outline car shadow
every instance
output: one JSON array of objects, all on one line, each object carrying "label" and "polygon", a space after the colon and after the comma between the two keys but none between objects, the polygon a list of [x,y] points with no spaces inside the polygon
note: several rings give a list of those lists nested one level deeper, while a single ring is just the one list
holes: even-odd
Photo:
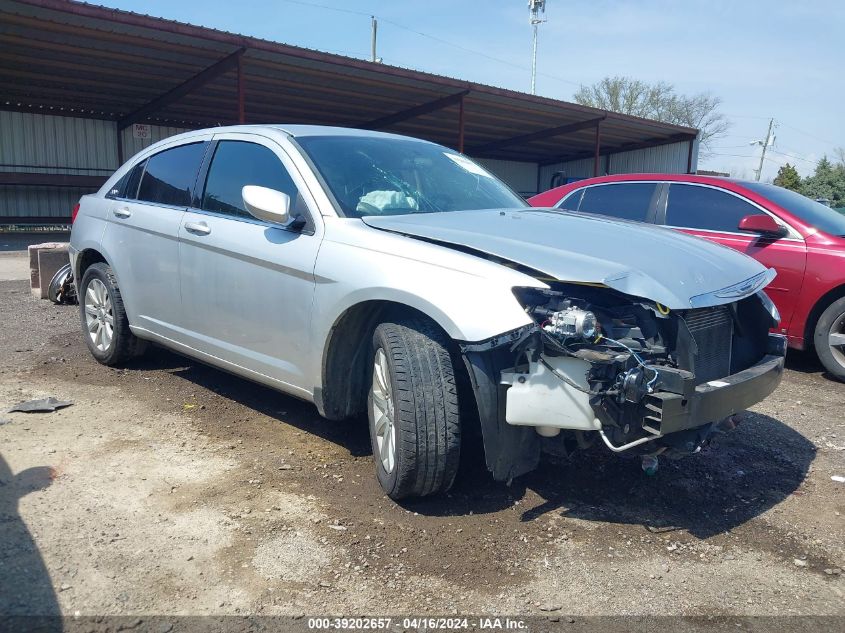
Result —
[{"label": "car shadow", "polygon": [[[445,495],[405,501],[400,505],[409,510],[428,516],[456,516],[497,512],[518,502],[527,505],[520,518],[527,523],[549,513],[585,520],[641,525],[653,531],[685,530],[702,539],[734,528],[763,513],[795,492],[804,480],[815,455],[815,447],[804,436],[782,422],[763,414],[749,413],[737,430],[719,435],[698,454],[679,460],[660,459],[660,467],[653,477],[642,472],[639,459],[613,454],[600,445],[566,459],[544,457],[538,469],[507,484],[493,481],[485,467],[479,430],[472,424],[464,432],[461,463],[454,487]],[[252,382],[159,349],[147,362],[170,368],[170,373],[302,431],[329,441],[358,457],[372,454],[366,419],[335,422],[321,418],[313,405]]]},{"label": "car shadow", "polygon": [[162,349],[156,348],[131,365],[131,369],[163,369],[176,376],[267,416],[345,448],[354,457],[366,456],[372,453],[366,420],[331,421],[321,417],[313,404],[298,399],[268,387]]},{"label": "car shadow", "polygon": [[529,522],[549,513],[583,520],[643,526],[654,532],[684,530],[701,539],[733,529],[773,507],[797,490],[806,477],[815,455],[814,445],[795,430],[773,418],[759,414],[750,414],[735,431],[718,436],[698,454],[678,460],[661,459],[657,473],[650,477],[642,471],[639,459],[610,453],[600,446],[578,453],[567,459],[544,457],[538,469],[516,480],[509,486],[494,483],[478,471],[458,480],[448,500],[433,498],[407,502],[406,508],[425,515],[453,515],[493,512],[518,500],[527,505],[521,516],[522,522]]},{"label": "car shadow", "polygon": [[819,375],[832,382],[839,384],[843,384],[842,382],[827,371],[818,358],[814,350],[794,350],[790,349],[786,357],[786,361],[785,365],[786,369],[809,375],[814,374]]},{"label": "car shadow", "polygon": [[[18,505],[21,498],[33,491],[46,489],[53,481],[53,469],[44,466],[29,468],[14,475],[5,459],[0,454],[0,629],[12,630],[24,624],[28,628],[35,625],[38,630],[58,631],[62,629],[58,600],[48,571],[34,539],[19,512]],[[13,628],[5,627],[13,624]]]}]

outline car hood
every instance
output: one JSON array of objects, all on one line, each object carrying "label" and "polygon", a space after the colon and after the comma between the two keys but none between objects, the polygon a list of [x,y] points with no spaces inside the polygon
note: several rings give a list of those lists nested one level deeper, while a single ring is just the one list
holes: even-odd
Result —
[{"label": "car hood", "polygon": [[367,216],[361,219],[370,227],[476,251],[525,266],[561,281],[580,283],[599,283],[626,294],[650,299],[672,309],[683,309],[728,303],[757,292],[775,276],[754,259],[726,247],[660,227],[550,209],[534,209],[520,210],[486,210],[382,216]]}]

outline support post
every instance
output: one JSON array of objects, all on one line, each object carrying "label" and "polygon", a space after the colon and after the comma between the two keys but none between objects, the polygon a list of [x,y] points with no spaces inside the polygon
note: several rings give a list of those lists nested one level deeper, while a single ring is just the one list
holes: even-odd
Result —
[{"label": "support post", "polygon": [[245,87],[244,80],[243,55],[239,55],[237,58],[237,87],[238,109],[238,120],[239,124],[245,124]]},{"label": "support post", "polygon": [[464,152],[464,129],[465,124],[464,99],[464,95],[462,95],[459,102],[459,119],[458,123],[459,127],[458,142],[458,151],[462,153]]},{"label": "support post", "polygon": [[595,135],[594,165],[594,177],[600,176],[600,159],[601,137],[601,120],[596,122]]}]

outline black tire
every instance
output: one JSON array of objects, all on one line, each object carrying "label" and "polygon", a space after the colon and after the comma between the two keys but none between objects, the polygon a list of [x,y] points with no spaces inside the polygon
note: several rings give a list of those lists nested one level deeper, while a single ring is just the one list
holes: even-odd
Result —
[{"label": "black tire", "polygon": [[[131,332],[125,310],[120,290],[110,266],[104,263],[99,262],[93,264],[85,270],[79,287],[78,294],[82,331],[85,342],[93,357],[102,364],[109,366],[119,365],[142,354],[146,347],[146,342],[138,338]],[[86,316],[86,299],[90,284],[96,279],[103,283],[111,303],[111,314],[113,321],[111,343],[103,350],[99,349],[89,334]]]},{"label": "black tire", "polygon": [[[381,323],[375,330],[369,367],[368,419],[378,481],[387,495],[394,500],[441,493],[451,488],[459,465],[461,436],[458,394],[448,336],[433,323],[418,316]],[[372,380],[378,349],[383,349],[386,357],[393,403],[395,438],[395,462],[391,472],[387,471],[379,454],[374,416]]]},{"label": "black tire", "polygon": [[839,380],[845,382],[845,347],[832,348],[829,342],[829,338],[832,333],[845,333],[845,296],[831,304],[821,315],[816,325],[814,335],[814,345],[819,359],[830,374]]}]

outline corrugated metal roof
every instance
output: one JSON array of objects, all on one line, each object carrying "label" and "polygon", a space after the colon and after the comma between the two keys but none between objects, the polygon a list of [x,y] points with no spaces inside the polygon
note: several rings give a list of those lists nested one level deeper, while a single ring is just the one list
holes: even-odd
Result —
[{"label": "corrugated metal roof", "polygon": [[[119,10],[63,0],[0,0],[0,96],[0,108],[52,114],[65,114],[118,121],[242,49],[247,122],[290,122],[365,127],[374,121],[464,92],[465,152],[479,157],[547,163],[578,158],[593,152],[596,131],[590,126],[560,134],[559,129],[601,119],[601,148],[615,152],[692,139],[696,130],[598,110],[570,103],[418,71],[361,60]],[[144,120],[168,126],[190,128],[237,122],[237,72],[233,68],[148,115]],[[459,103],[455,100],[442,108],[387,124],[384,129],[453,146],[457,144]],[[547,138],[541,132],[558,129],[558,134]]]}]

